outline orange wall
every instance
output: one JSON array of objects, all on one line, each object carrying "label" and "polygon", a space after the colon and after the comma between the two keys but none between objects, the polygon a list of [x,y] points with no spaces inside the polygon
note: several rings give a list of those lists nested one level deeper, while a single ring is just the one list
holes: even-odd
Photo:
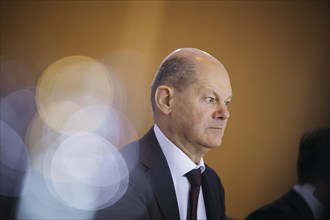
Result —
[{"label": "orange wall", "polygon": [[[132,122],[140,136],[152,125],[151,108],[149,102],[149,88],[153,75],[162,59],[171,51],[180,47],[197,47],[210,53],[224,63],[231,77],[234,95],[230,108],[231,114],[223,145],[206,156],[206,162],[215,168],[225,185],[227,214],[235,218],[241,218],[257,207],[276,198],[289,189],[296,179],[295,166],[298,139],[303,131],[316,126],[329,125],[329,55],[330,51],[329,38],[329,2],[323,1],[175,1],[168,2],[155,1],[97,1],[1,1],[1,62],[18,61],[24,64],[30,75],[19,77],[35,82],[48,65],[63,57],[74,55],[84,55],[99,59],[116,73],[126,92],[126,103],[120,103],[122,110]],[[4,95],[23,83],[19,81],[9,87],[4,82],[9,76],[1,72],[1,90]]]}]

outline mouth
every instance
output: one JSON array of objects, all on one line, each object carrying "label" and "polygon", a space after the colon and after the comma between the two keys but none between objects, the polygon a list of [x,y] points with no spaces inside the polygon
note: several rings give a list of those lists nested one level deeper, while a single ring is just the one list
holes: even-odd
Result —
[{"label": "mouth", "polygon": [[223,130],[223,128],[221,127],[211,127],[208,129],[215,130]]}]

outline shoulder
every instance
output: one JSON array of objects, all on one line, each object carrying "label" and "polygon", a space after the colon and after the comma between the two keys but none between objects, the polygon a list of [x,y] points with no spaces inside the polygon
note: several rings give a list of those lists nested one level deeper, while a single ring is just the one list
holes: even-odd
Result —
[{"label": "shoulder", "polygon": [[220,193],[220,197],[224,197],[225,191],[224,193],[224,188],[220,178],[216,172],[216,171],[212,169],[212,168],[205,164],[205,170],[203,173],[202,178],[202,182],[203,186],[208,187],[211,189],[212,189],[213,193]]},{"label": "shoulder", "polygon": [[291,190],[285,194],[280,198],[271,203],[260,208],[251,213],[247,218],[247,220],[272,219],[294,220],[303,219],[313,219],[312,213],[306,202],[295,192]]},{"label": "shoulder", "polygon": [[205,169],[204,173],[203,173],[205,177],[206,177],[208,181],[222,185],[220,178],[214,169],[213,169],[207,165],[205,163]]},{"label": "shoulder", "polygon": [[259,208],[251,213],[246,219],[249,220],[270,219],[268,220],[283,219],[291,219],[289,215],[288,207],[285,201],[284,202],[283,198],[276,200],[276,201]]},{"label": "shoulder", "polygon": [[282,207],[267,206],[262,208],[261,208],[251,213],[246,219],[247,220],[266,220],[264,219],[271,220],[279,220],[279,219],[283,220],[287,220],[292,219],[285,209],[281,208]]}]

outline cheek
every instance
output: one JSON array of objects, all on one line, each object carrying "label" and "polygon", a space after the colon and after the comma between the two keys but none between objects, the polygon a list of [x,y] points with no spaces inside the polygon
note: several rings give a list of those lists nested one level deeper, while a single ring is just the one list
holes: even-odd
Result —
[{"label": "cheek", "polygon": [[197,110],[195,106],[188,102],[181,102],[180,105],[177,106],[176,111],[177,109],[176,113],[179,119],[186,122],[193,122],[195,123],[197,118],[198,119],[201,115],[202,114],[198,111]]},{"label": "cheek", "polygon": [[212,117],[212,113],[207,109],[203,108],[200,103],[196,102],[190,102],[185,100],[180,101],[182,102],[177,103],[175,110],[177,111],[173,112],[173,113],[176,119],[180,121],[183,126],[187,126],[186,130],[187,129],[192,130],[197,130],[202,128],[206,125],[208,124]]},{"label": "cheek", "polygon": [[192,129],[196,132],[195,133],[205,134],[203,133],[206,132],[207,128],[211,123],[210,121],[210,117],[205,114],[205,112],[194,112],[196,113],[191,113],[191,114],[188,119],[189,120],[188,124],[189,123],[191,127],[190,129]]},{"label": "cheek", "polygon": [[194,118],[202,124],[208,124],[212,119],[212,112],[210,112],[206,109],[200,109],[200,110],[195,112]]}]

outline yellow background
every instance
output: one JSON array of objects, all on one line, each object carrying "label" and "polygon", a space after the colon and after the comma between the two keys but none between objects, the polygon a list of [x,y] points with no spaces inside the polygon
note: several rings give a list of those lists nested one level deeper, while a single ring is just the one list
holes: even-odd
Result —
[{"label": "yellow background", "polygon": [[[149,88],[154,74],[162,59],[174,49],[182,47],[195,47],[208,52],[224,63],[231,77],[234,96],[230,106],[231,114],[222,147],[208,153],[205,160],[221,177],[225,187],[227,215],[236,218],[243,218],[251,211],[259,206],[275,199],[290,188],[296,179],[295,168],[298,141],[302,132],[312,127],[329,125],[329,55],[330,51],[329,38],[329,2],[325,1],[136,1],[30,1],[1,1],[1,62],[18,61],[23,62],[31,75],[32,81],[36,82],[43,71],[52,63],[66,56],[77,55],[89,56],[98,59],[116,72],[126,91],[126,103],[122,103],[124,112],[133,124],[139,135],[143,134],[153,125],[149,94]],[[2,83],[2,96],[18,88],[21,82],[17,81],[17,88],[10,88]],[[0,77],[6,77],[6,73],[2,72]]]}]

